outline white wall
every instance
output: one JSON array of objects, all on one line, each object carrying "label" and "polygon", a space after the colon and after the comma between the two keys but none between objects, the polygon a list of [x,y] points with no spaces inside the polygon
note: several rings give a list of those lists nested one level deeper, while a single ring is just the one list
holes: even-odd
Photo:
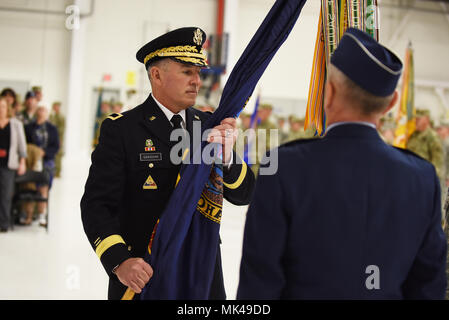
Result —
[{"label": "white wall", "polygon": [[[383,0],[380,6],[380,42],[387,46],[404,60],[406,47],[409,41],[413,43],[414,53],[416,88],[415,96],[416,106],[429,109],[436,123],[439,123],[442,118],[448,118],[449,87],[444,90],[444,95],[446,102],[446,109],[441,98],[436,94],[433,86],[421,84],[437,81],[449,86],[449,63],[447,61],[449,49],[449,17],[439,13],[429,12],[435,10],[442,10],[440,4],[436,2],[422,4],[421,7],[430,11],[418,11],[394,7],[398,2],[393,0],[387,1]],[[258,84],[258,88],[266,102],[274,102],[274,112],[282,115],[293,112],[304,117],[306,105],[299,102],[307,99],[314,48],[317,29],[320,1],[308,1],[305,5],[296,25],[285,44],[281,47]],[[238,49],[240,54],[275,0],[240,0],[239,18],[235,20],[238,26]],[[248,105],[248,111],[252,111],[255,99],[254,95]],[[278,106],[286,99],[284,106]],[[291,104],[297,108],[292,111]],[[398,112],[395,107],[392,113]],[[403,22],[405,15],[407,20]]]},{"label": "white wall", "polygon": [[[199,26],[209,34],[215,32],[216,0],[191,0],[187,1],[169,0],[95,0],[92,16],[80,20],[85,31],[81,51],[82,97],[76,108],[80,113],[81,122],[73,129],[79,136],[79,148],[89,152],[90,148],[95,108],[93,101],[93,88],[101,85],[120,90],[122,100],[126,101],[125,91],[130,87],[125,84],[126,71],[136,72],[136,88],[138,92],[131,104],[135,105],[144,100],[150,90],[145,70],[135,59],[135,53],[141,46],[166,30],[184,26]],[[7,44],[0,52],[0,80],[28,81],[32,86],[38,84],[44,86],[44,99],[48,101],[63,100],[63,110],[66,106],[72,31],[65,29],[66,16],[8,12],[0,11],[0,39]],[[304,102],[307,98],[317,28],[320,0],[308,0],[292,32],[273,60],[261,79],[247,110],[251,111],[256,95],[260,90],[263,100],[275,102],[275,113],[296,113],[302,117],[305,112]],[[446,60],[449,49],[449,19],[444,15],[393,8],[387,4],[396,4],[394,0],[383,0],[381,8],[380,41],[388,46],[402,58],[405,53],[406,44],[411,40],[415,49],[415,72],[417,80],[438,81],[444,84],[449,82],[449,64]],[[275,0],[229,0],[237,7],[227,21],[235,24],[231,38],[233,42],[231,56],[238,58]],[[437,96],[433,87],[416,87],[416,105],[429,108],[435,120],[448,115],[441,98]],[[51,0],[16,1],[0,0],[0,6],[14,6],[63,11],[71,1]],[[104,73],[112,75],[112,81],[102,84],[101,80]],[[82,11],[87,11],[92,0],[81,0],[84,4]],[[425,7],[438,9],[440,4],[431,2]],[[445,89],[442,96],[449,102],[449,90]],[[404,24],[401,19],[408,14],[409,19]]]},{"label": "white wall", "polygon": [[381,5],[380,34],[380,42],[386,45],[402,59],[404,59],[407,45],[411,41],[414,51],[414,64],[416,88],[415,93],[415,103],[416,107],[429,109],[432,117],[437,124],[444,118],[448,119],[448,109],[449,105],[444,106],[441,100],[436,94],[433,86],[423,85],[422,82],[439,82],[446,86],[444,93],[447,101],[449,101],[449,62],[447,62],[449,49],[449,17],[440,13],[431,12],[431,10],[443,10],[440,3],[436,2],[429,3],[421,6],[430,11],[418,11],[395,7],[388,4],[390,2],[394,5],[394,1],[384,1]]},{"label": "white wall", "polygon": [[[61,15],[49,15],[0,11],[0,38],[3,46],[0,52],[0,79],[4,81],[21,81],[28,82],[31,86],[40,84],[43,88],[43,99],[49,104],[56,100],[66,101],[67,77],[70,43],[70,33],[64,26],[65,17]],[[33,8],[45,10],[64,11],[66,1],[49,1],[37,0],[32,2]],[[13,1],[0,1],[0,6],[15,6]],[[19,1],[15,3],[30,8],[29,1]],[[18,92],[23,99],[26,92]]]},{"label": "white wall", "polygon": [[83,135],[82,139],[84,146],[90,145],[93,128],[93,120],[95,112],[95,105],[92,105],[92,89],[101,85],[102,74],[109,73],[112,77],[112,81],[103,84],[107,88],[120,88],[122,96],[122,101],[126,101],[125,90],[129,88],[126,84],[126,71],[132,71],[136,73],[136,87],[138,93],[133,102],[137,104],[145,100],[150,91],[150,86],[144,66],[136,60],[135,55],[139,48],[154,38],[170,30],[184,26],[199,26],[207,33],[213,32],[215,28],[215,15],[216,5],[214,0],[193,0],[185,1],[167,0],[163,1],[153,0],[135,0],[131,1],[115,0],[96,0],[93,16],[80,21],[86,24],[86,46],[84,54],[84,90],[82,110],[85,128],[81,131]]},{"label": "white wall", "polygon": [[[307,1],[298,19],[288,38],[276,54],[260,80],[254,94],[247,106],[247,111],[252,112],[257,94],[261,93],[261,102],[273,102],[274,114],[286,115],[292,113],[304,116],[306,105],[300,101],[307,100],[308,90],[312,66],[314,48],[318,24],[318,18],[320,7],[320,1]],[[238,52],[237,56],[240,56],[275,1],[267,0],[240,0],[239,15],[235,22],[238,26],[237,40],[238,44],[237,48]]]}]

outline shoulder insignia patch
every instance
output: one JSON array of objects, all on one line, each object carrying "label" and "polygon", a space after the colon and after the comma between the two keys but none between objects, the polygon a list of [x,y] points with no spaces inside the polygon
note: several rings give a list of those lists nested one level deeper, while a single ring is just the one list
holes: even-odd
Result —
[{"label": "shoulder insignia patch", "polygon": [[116,120],[124,116],[122,115],[124,114],[118,113],[114,113],[110,115],[107,118],[112,120]]},{"label": "shoulder insignia patch", "polygon": [[143,186],[143,189],[157,189],[157,186],[155,182],[151,176],[152,175],[149,175],[145,182]]}]

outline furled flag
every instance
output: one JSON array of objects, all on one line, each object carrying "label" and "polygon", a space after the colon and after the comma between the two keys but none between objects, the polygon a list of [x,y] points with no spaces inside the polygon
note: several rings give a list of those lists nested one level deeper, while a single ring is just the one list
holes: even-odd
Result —
[{"label": "furled flag", "polygon": [[414,94],[414,76],[413,53],[412,46],[410,42],[406,50],[404,71],[403,76],[401,96],[396,123],[395,136],[393,146],[405,149],[408,139],[415,130],[415,117]]},{"label": "furled flag", "polygon": [[351,27],[363,30],[378,41],[378,23],[377,0],[321,0],[321,8],[318,26],[312,69],[305,120],[304,129],[306,129],[310,126],[314,126],[318,135],[323,135],[326,127],[326,120],[323,103],[324,101],[324,88],[331,55],[337,47],[341,38],[348,27]]},{"label": "furled flag", "polygon": [[[208,299],[216,261],[220,226],[223,177],[220,166],[211,165],[201,162],[201,164],[183,164],[180,173],[180,179],[155,230],[150,250],[145,259],[153,268],[154,272],[153,276],[141,293],[141,299]],[[202,131],[212,128],[228,117],[235,117],[241,110],[252,94],[259,79],[278,49],[287,38],[297,19],[306,0],[277,0],[235,66],[224,88],[218,108],[203,125]],[[191,156],[195,159],[208,144],[202,141],[201,148],[192,151]]]},{"label": "furled flag", "polygon": [[[250,159],[250,153],[252,153],[251,150],[253,146],[254,139],[249,139],[248,138],[248,143],[243,146],[245,146],[244,151],[244,159],[243,159],[251,168],[252,160],[254,160],[255,159]],[[249,129],[255,129],[256,125],[258,109],[260,102],[260,92],[257,96],[253,113],[252,114],[250,120],[250,124]],[[248,137],[253,138],[253,136]]]}]

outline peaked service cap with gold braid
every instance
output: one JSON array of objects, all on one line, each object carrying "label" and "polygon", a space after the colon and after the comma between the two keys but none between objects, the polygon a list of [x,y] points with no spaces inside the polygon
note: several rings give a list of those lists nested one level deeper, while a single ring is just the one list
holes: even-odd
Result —
[{"label": "peaked service cap with gold braid", "polygon": [[206,40],[206,33],[198,27],[186,27],[171,31],[156,38],[145,45],[137,52],[136,57],[138,61],[144,64],[147,69],[151,63],[164,58],[170,58],[182,63],[203,67],[208,67],[206,54],[205,56],[202,46]]}]

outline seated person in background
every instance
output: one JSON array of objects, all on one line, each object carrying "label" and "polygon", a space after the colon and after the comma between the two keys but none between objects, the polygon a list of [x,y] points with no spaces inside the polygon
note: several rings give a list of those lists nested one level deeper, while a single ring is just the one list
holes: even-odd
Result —
[{"label": "seated person in background", "polygon": [[101,112],[100,116],[97,117],[95,121],[95,131],[93,143],[93,147],[95,148],[98,144],[99,140],[100,131],[102,123],[111,113],[111,104],[107,101],[102,101],[100,108],[100,112]]},{"label": "seated person in background", "polygon": [[[44,153],[42,149],[35,145],[28,143],[27,146],[27,153],[26,166],[27,172],[32,171],[38,172],[42,172],[43,167],[42,162],[43,157]],[[22,210],[20,221],[20,225],[31,225],[33,219],[33,215],[35,210],[35,201],[27,201],[22,203],[21,211]],[[22,191],[26,190],[29,191],[36,191],[37,187],[35,182],[28,182],[20,184],[19,189]]]},{"label": "seated person in background", "polygon": [[[51,187],[55,169],[55,157],[59,149],[59,139],[57,129],[55,126],[48,121],[48,111],[44,106],[39,106],[36,112],[36,120],[32,122],[25,127],[27,142],[34,144],[42,150],[43,156],[43,170],[49,174],[50,178],[48,185],[42,185],[38,184],[37,187],[42,197],[48,198],[48,192]],[[39,215],[39,224],[42,226],[46,226],[47,220],[47,202],[39,202],[37,206]]]}]

